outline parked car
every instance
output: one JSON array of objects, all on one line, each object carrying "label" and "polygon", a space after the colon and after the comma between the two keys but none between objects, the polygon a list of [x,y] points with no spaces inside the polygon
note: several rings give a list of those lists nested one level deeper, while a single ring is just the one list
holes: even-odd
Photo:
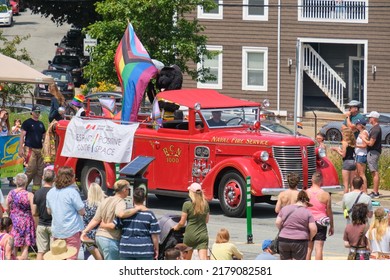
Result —
[{"label": "parked car", "polygon": [[295,133],[289,128],[285,127],[285,126],[273,121],[262,121],[261,124],[261,130],[274,132],[288,134],[292,135]]},{"label": "parked car", "polygon": [[13,22],[13,14],[11,6],[9,1],[4,0],[0,0],[0,25],[7,26],[12,26]]},{"label": "parked car", "polygon": [[[331,141],[341,141],[342,139],[342,135],[341,133],[343,121],[332,121],[325,125],[320,129],[320,132],[324,133],[326,137],[326,140]],[[390,113],[380,113],[379,123],[382,129],[382,143],[390,145]],[[367,123],[366,128],[369,131],[371,127],[367,119]],[[367,113],[362,115],[366,117]]]},{"label": "parked car", "polygon": [[[6,109],[11,113],[15,113],[19,114],[28,113],[32,111],[32,109],[33,105],[28,103],[18,103],[10,104],[6,103],[5,106]],[[42,113],[43,112],[49,113],[50,111],[50,107],[41,105],[37,105],[40,107]]]},{"label": "parked car", "polygon": [[[64,96],[66,100],[70,100],[74,97],[75,91],[75,87],[71,73],[67,71],[61,70],[44,70],[41,72],[45,75],[52,77],[55,82],[55,83],[61,92]],[[37,84],[35,90],[35,97],[42,98],[51,98],[52,96],[48,90],[48,85],[46,84]]]},{"label": "parked car", "polygon": [[63,70],[68,71],[72,74],[73,81],[76,86],[80,86],[82,82],[83,77],[81,63],[79,57],[75,56],[65,55],[56,55],[53,59],[48,61],[49,64],[48,69],[51,70]]}]

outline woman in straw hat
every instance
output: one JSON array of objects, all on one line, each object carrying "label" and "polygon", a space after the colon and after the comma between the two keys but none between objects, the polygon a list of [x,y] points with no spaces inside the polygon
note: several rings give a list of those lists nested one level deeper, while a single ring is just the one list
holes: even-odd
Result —
[{"label": "woman in straw hat", "polygon": [[57,239],[51,243],[50,249],[43,257],[44,260],[65,260],[75,256],[77,252],[78,251],[76,247],[71,246],[67,246],[66,241],[61,239]]},{"label": "woman in straw hat", "polygon": [[[208,234],[207,225],[209,218],[209,206],[205,198],[200,184],[196,183],[192,183],[188,188],[189,192],[190,201],[187,201],[183,204],[181,218],[178,224],[172,228],[177,231],[188,223],[185,230],[183,242],[187,245],[193,248],[198,250],[199,258],[202,260],[208,260],[207,253],[209,239]],[[190,251],[187,256],[190,260],[192,257],[192,251]]]}]

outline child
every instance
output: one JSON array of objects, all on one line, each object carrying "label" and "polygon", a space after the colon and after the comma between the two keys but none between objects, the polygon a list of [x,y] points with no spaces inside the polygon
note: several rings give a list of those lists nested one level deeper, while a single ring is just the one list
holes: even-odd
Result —
[{"label": "child", "polygon": [[0,260],[15,260],[16,258],[14,254],[14,248],[13,243],[14,245],[13,237],[10,233],[12,228],[12,220],[8,217],[4,217],[0,219]]},{"label": "child", "polygon": [[11,133],[13,135],[17,135],[21,133],[21,119],[15,119],[14,122],[14,126],[12,126]]},{"label": "child", "polygon": [[324,142],[325,138],[325,135],[323,133],[319,132],[318,132],[316,136],[316,146],[320,148],[323,148],[326,152],[326,147]]},{"label": "child", "polygon": [[217,234],[216,238],[216,242],[213,244],[211,254],[211,259],[214,260],[229,260],[236,259],[240,260],[243,258],[243,254],[239,251],[235,244],[229,242],[230,238],[230,235],[228,230],[224,228],[221,228]]}]

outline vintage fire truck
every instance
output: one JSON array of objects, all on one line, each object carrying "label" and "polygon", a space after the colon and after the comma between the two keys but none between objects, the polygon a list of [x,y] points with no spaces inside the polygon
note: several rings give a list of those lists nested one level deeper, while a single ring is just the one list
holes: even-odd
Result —
[{"label": "vintage fire truck", "polygon": [[[290,172],[297,172],[301,177],[300,188],[307,188],[311,186],[311,175],[316,171],[321,171],[324,177],[323,188],[330,192],[340,190],[338,175],[333,165],[325,155],[324,151],[316,149],[314,141],[308,137],[269,132],[260,130],[259,114],[261,107],[259,103],[237,99],[223,95],[214,90],[193,89],[160,92],[157,96],[158,100],[178,104],[183,114],[177,119],[165,121],[156,126],[156,121],[142,117],[133,135],[132,153],[127,162],[139,156],[155,157],[145,173],[148,183],[148,191],[162,199],[183,198],[188,196],[188,186],[193,182],[200,182],[208,200],[218,199],[225,216],[241,217],[246,213],[246,178],[250,176],[252,202],[272,202],[271,197],[288,188],[286,176]],[[86,186],[92,182],[98,182],[107,191],[111,190],[116,179],[116,169],[117,163],[112,161],[108,154],[102,161],[85,157],[79,157],[77,153],[71,157],[62,155],[69,120],[60,121],[56,129],[59,140],[55,168],[66,165],[74,168],[82,189],[86,192]],[[92,103],[87,105],[85,122],[86,127],[92,119],[107,118],[100,115],[101,109],[92,108]],[[217,114],[222,119],[219,124],[210,120]],[[111,121],[117,122],[115,115]],[[121,166],[126,165],[122,161]]]}]

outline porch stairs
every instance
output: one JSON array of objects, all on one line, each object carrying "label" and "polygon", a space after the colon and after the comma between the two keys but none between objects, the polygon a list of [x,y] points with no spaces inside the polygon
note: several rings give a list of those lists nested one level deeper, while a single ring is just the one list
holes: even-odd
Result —
[{"label": "porch stairs", "polygon": [[310,45],[304,44],[303,47],[303,69],[307,74],[315,83],[328,97],[342,113],[345,110],[343,96],[344,96],[343,92],[346,87],[346,83],[327,63]]}]

